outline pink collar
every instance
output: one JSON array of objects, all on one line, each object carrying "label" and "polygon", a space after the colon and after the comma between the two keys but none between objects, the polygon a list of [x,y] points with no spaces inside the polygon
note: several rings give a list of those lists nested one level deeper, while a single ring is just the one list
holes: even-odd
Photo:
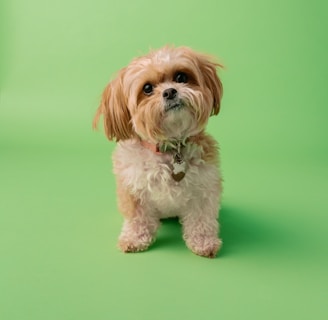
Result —
[{"label": "pink collar", "polygon": [[163,154],[164,153],[160,152],[159,148],[159,144],[155,144],[142,140],[141,143],[142,146],[146,148],[159,155]]}]

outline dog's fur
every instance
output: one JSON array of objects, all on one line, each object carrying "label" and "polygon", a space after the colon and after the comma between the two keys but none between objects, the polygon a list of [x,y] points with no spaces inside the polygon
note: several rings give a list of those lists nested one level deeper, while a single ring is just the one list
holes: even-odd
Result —
[{"label": "dog's fur", "polygon": [[[162,218],[179,217],[183,227],[183,237],[188,247],[196,254],[207,257],[214,257],[221,246],[221,241],[218,237],[218,216],[221,193],[221,175],[219,171],[218,146],[215,140],[204,132],[209,117],[219,113],[222,90],[222,84],[216,73],[216,68],[221,66],[208,56],[198,53],[186,47],[173,48],[167,46],[135,59],[118,73],[117,77],[109,83],[103,93],[101,102],[94,120],[95,128],[102,114],[104,118],[104,129],[109,140],[117,140],[118,144],[113,159],[117,183],[119,208],[125,219],[119,242],[120,249],[125,252],[145,251],[154,240]],[[179,182],[172,178],[174,155],[180,147],[186,167],[184,176]]]}]

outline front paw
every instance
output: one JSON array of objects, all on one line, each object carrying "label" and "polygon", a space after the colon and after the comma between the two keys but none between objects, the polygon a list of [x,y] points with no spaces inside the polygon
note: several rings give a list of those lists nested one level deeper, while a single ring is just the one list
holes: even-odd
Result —
[{"label": "front paw", "polygon": [[216,237],[204,235],[195,235],[186,239],[186,245],[188,246],[191,251],[200,256],[211,258],[215,258],[222,245],[222,240]]},{"label": "front paw", "polygon": [[152,237],[150,235],[146,234],[141,234],[143,235],[121,235],[118,242],[118,246],[121,251],[126,253],[130,253],[139,252],[147,250],[150,245],[153,241]]}]

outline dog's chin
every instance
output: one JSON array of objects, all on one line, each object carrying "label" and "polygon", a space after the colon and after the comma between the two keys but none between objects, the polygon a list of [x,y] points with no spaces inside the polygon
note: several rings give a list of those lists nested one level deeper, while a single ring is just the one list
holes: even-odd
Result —
[{"label": "dog's chin", "polygon": [[195,134],[197,130],[198,126],[193,114],[191,112],[190,108],[183,104],[173,104],[170,106],[165,108],[166,111],[161,127],[165,136],[168,140],[173,139],[183,139]]}]

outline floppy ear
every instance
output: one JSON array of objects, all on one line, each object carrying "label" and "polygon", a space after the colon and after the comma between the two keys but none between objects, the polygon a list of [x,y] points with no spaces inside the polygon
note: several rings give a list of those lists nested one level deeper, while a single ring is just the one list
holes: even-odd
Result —
[{"label": "floppy ear", "polygon": [[200,59],[200,68],[204,77],[205,82],[207,86],[210,90],[213,96],[214,100],[213,107],[211,115],[216,115],[219,113],[220,109],[220,105],[223,93],[223,88],[222,83],[217,74],[217,69],[218,67],[223,68],[223,66],[222,65],[215,62],[210,58],[206,56],[201,56]]},{"label": "floppy ear", "polygon": [[123,89],[123,77],[126,69],[122,69],[119,73],[116,79],[109,83],[106,87],[102,95],[102,98],[93,121],[93,128],[97,128],[98,123],[101,115],[103,115],[104,127],[106,135],[109,140],[125,140],[131,138],[133,132],[131,122],[131,117],[129,111],[127,107],[127,100],[124,94]]}]

